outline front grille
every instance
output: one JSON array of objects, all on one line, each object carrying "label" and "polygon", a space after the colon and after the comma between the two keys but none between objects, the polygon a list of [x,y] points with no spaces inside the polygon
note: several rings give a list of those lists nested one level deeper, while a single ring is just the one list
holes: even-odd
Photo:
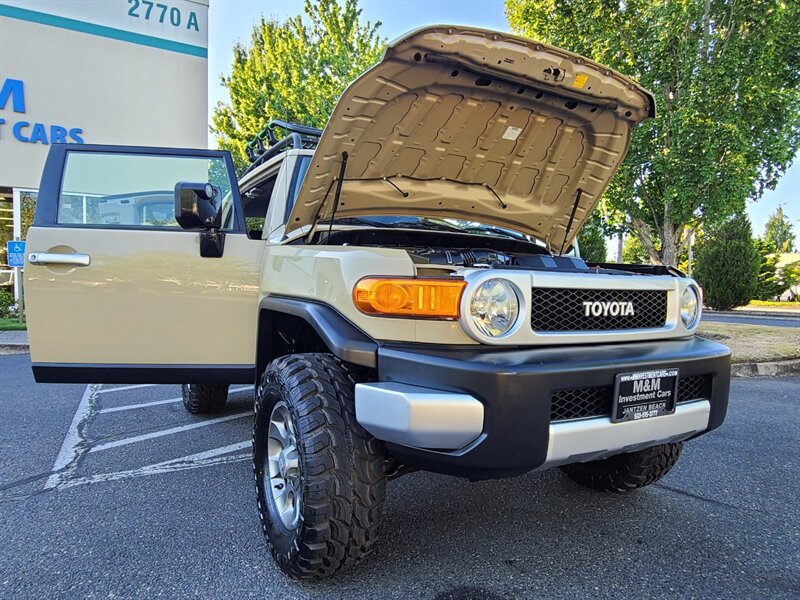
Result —
[{"label": "front grille", "polygon": [[552,396],[551,409],[551,421],[557,421],[581,418],[604,416],[611,416],[613,390],[612,386],[569,389],[557,392]]},{"label": "front grille", "polygon": [[[614,290],[551,288],[532,288],[532,299],[531,324],[533,330],[541,332],[594,331],[661,328],[665,325],[667,316],[667,290]],[[586,315],[585,302],[631,303],[633,314],[614,306],[607,314],[598,316]]]},{"label": "front grille", "polygon": [[[553,394],[551,401],[551,421],[558,421],[582,418],[611,416],[614,386],[600,386],[593,387],[561,390]],[[685,377],[679,377],[678,383],[677,398],[678,403],[688,402],[694,400],[710,398],[712,375],[696,375]]]},{"label": "front grille", "polygon": [[712,375],[694,375],[696,376],[679,377],[678,383],[677,398],[678,403],[701,399],[709,399],[711,394]]}]

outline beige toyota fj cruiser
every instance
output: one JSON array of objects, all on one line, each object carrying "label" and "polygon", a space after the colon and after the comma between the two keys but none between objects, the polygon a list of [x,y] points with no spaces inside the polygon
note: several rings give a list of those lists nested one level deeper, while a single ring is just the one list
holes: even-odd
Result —
[{"label": "beige toyota fj cruiser", "polygon": [[619,493],[654,483],[673,467],[685,442],[718,427],[725,418],[729,387],[729,350],[695,335],[702,302],[698,285],[672,267],[585,263],[573,249],[575,237],[626,153],[632,126],[654,114],[654,98],[631,80],[576,54],[518,37],[470,28],[438,26],[416,31],[389,45],[382,60],[346,89],[324,131],[274,122],[251,145],[253,165],[237,184],[230,155],[221,151],[54,144],[46,164],[25,268],[34,374],[40,382],[183,383],[186,409],[198,413],[221,409],[230,383],[256,382],[253,457],[258,506],[267,540],[279,567],[294,578],[323,577],[357,562],[374,549],[383,512],[386,480],[416,468],[477,479],[505,477],[557,466],[581,485]]}]

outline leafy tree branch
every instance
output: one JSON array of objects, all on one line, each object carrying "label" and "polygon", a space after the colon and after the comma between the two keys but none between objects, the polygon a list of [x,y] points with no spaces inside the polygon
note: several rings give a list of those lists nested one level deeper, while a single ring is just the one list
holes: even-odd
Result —
[{"label": "leafy tree branch", "polygon": [[754,0],[747,2],[728,0],[631,0],[620,2],[608,0],[506,0],[506,12],[512,28],[523,35],[570,49],[619,70],[652,90],[657,100],[659,116],[638,126],[633,132],[629,154],[604,195],[605,221],[638,237],[655,263],[676,264],[690,228],[711,227],[744,210],[746,201],[759,199],[765,190],[773,189],[800,149],[800,4],[784,0]]},{"label": "leafy tree branch", "polygon": [[249,44],[237,44],[234,49],[234,59],[230,76],[221,76],[221,82],[229,90],[230,104],[220,102],[214,110],[211,131],[215,134],[219,148],[231,151],[239,168],[247,164],[245,146],[273,117],[310,126],[323,127],[345,87],[365,70],[377,62],[385,46],[385,40],[377,34],[381,23],[361,22],[357,0],[344,0],[341,4],[335,0],[305,0],[305,18],[299,15],[282,22],[262,19],[254,26]]}]

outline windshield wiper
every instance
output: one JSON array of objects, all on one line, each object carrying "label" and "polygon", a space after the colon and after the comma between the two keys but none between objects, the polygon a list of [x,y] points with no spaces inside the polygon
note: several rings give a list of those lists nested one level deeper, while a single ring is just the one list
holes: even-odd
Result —
[{"label": "windshield wiper", "polygon": [[449,231],[453,232],[464,233],[464,229],[461,227],[445,221],[423,217],[421,217],[418,222],[418,224],[425,224],[444,231]]},{"label": "windshield wiper", "polygon": [[340,217],[333,220],[320,221],[323,223],[331,223],[342,225],[363,225],[373,227],[391,227],[395,225],[389,223],[389,224],[378,221],[374,221],[370,219],[361,217]]},{"label": "windshield wiper", "polygon": [[524,242],[531,242],[524,234],[502,228],[489,225],[459,225],[433,218],[419,217],[415,220],[387,221],[365,217],[342,217],[334,220],[335,224],[350,225],[362,225],[372,227],[403,229],[413,229],[439,231],[466,234],[476,234],[489,237],[493,235]]},{"label": "windshield wiper", "polygon": [[446,223],[424,218],[420,218],[414,221],[405,221],[387,222],[361,217],[344,217],[335,219],[335,224],[354,225],[364,225],[372,227],[406,229],[414,229],[444,231],[449,232],[463,233],[462,229],[456,226]]},{"label": "windshield wiper", "polygon": [[480,226],[471,226],[463,228],[462,231],[483,233],[484,232],[493,234],[516,240],[529,242],[530,241],[527,237],[520,233],[513,232],[502,228],[488,225],[482,225]]}]

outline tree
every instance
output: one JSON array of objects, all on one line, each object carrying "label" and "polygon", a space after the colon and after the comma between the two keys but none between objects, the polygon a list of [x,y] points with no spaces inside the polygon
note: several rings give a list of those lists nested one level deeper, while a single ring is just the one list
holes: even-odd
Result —
[{"label": "tree", "polygon": [[795,240],[795,236],[792,230],[792,224],[785,215],[781,206],[778,206],[776,212],[771,215],[766,223],[764,239],[772,252],[788,253],[793,251]]},{"label": "tree", "polygon": [[788,290],[792,290],[790,299],[796,301],[800,301],[800,295],[795,295],[793,288],[800,285],[800,260],[786,265],[780,269],[780,275],[786,289]]},{"label": "tree", "polygon": [[754,244],[759,257],[759,265],[758,278],[754,298],[760,300],[773,300],[782,294],[788,286],[785,285],[777,271],[777,265],[781,254],[775,253],[773,248],[770,243],[759,239],[755,239]]},{"label": "tree", "polygon": [[648,264],[650,261],[649,255],[640,240],[634,236],[628,235],[625,240],[623,245],[622,258],[624,263],[633,264]]},{"label": "tree", "polygon": [[578,235],[578,242],[582,258],[588,262],[602,263],[607,261],[605,238],[600,215],[595,211],[585,223]]},{"label": "tree", "polygon": [[249,45],[236,44],[231,76],[221,76],[221,82],[229,91],[230,105],[219,102],[214,110],[212,131],[216,136],[218,147],[231,151],[239,168],[247,163],[245,148],[250,141],[273,117],[310,126],[323,127],[345,87],[366,69],[378,61],[386,43],[377,33],[380,23],[360,23],[361,10],[357,8],[357,0],[345,0],[341,5],[335,0],[305,0],[305,13],[308,23],[300,14],[282,23],[262,18],[254,27]]},{"label": "tree", "polygon": [[752,298],[757,286],[760,259],[752,238],[752,227],[746,215],[741,212],[706,234],[697,246],[697,259],[694,275],[704,291],[704,298],[706,305],[719,310],[729,310],[735,307],[747,304]]},{"label": "tree", "polygon": [[744,210],[746,200],[757,200],[765,189],[773,189],[800,146],[800,3],[781,0],[752,0],[744,3],[731,0],[628,0],[621,2],[607,0],[506,0],[506,13],[513,29],[527,36],[570,49],[618,70],[651,89],[658,103],[658,116],[634,129],[629,153],[604,195],[610,212],[606,216],[634,233],[644,245],[653,262],[674,265],[687,241],[687,233],[701,224],[712,228],[731,215]]}]

